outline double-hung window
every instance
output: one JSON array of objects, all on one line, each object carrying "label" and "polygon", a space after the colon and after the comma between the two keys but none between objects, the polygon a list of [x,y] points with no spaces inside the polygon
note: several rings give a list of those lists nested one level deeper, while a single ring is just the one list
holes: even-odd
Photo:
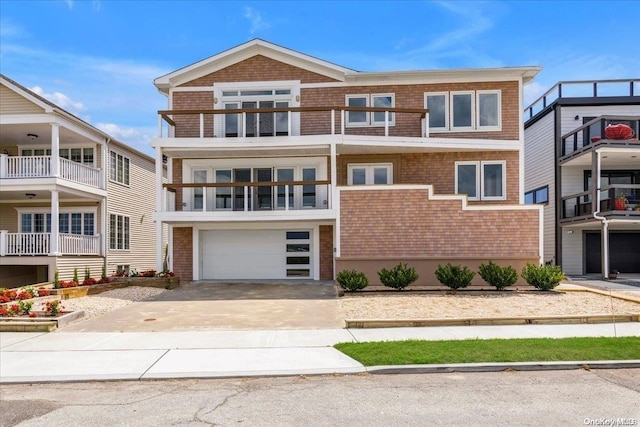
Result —
[{"label": "double-hung window", "polygon": [[110,180],[116,182],[126,185],[129,185],[130,159],[124,156],[113,151],[110,151]]},{"label": "double-hung window", "polygon": [[391,184],[393,183],[392,164],[385,164],[382,163],[378,164],[348,164],[348,185],[380,185]]},{"label": "double-hung window", "polygon": [[[87,235],[95,235],[95,212],[81,212],[71,211],[69,212],[63,212],[59,213],[59,233],[64,234]],[[20,229],[22,233],[51,233],[51,212],[39,211],[41,212],[21,212],[20,217]]]},{"label": "double-hung window", "polygon": [[346,124],[348,127],[371,126],[384,126],[386,121],[386,114],[388,114],[388,121],[389,126],[395,126],[395,117],[392,112],[378,111],[373,112],[363,111],[358,111],[357,107],[367,107],[386,108],[390,109],[395,107],[395,94],[359,94],[357,95],[346,95],[346,106],[356,108],[355,110],[347,111],[346,118]]},{"label": "double-hung window", "polygon": [[110,214],[109,217],[110,222],[109,239],[109,248],[113,250],[130,250],[130,219],[128,216],[115,214]]},{"label": "double-hung window", "polygon": [[470,200],[506,200],[506,161],[461,161],[455,163],[455,184],[456,194],[466,194]]},{"label": "double-hung window", "polygon": [[425,93],[425,106],[429,111],[429,125],[430,131],[438,132],[451,131],[459,132],[466,131],[501,131],[501,90],[480,90],[478,91],[465,91]]}]

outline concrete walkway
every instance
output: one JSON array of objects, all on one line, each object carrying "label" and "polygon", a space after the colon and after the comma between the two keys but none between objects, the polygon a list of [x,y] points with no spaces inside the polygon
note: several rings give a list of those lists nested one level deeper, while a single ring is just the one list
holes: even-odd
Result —
[{"label": "concrete walkway", "polygon": [[[640,323],[622,323],[617,325],[609,324],[481,326],[368,329],[261,330],[243,331],[128,332],[0,333],[0,383],[54,382],[108,380],[133,380],[167,378],[198,378],[289,375],[376,372],[390,372],[384,368],[367,368],[331,347],[338,342],[355,342],[414,339],[432,340],[506,338],[522,338],[590,336],[640,336]],[[491,369],[502,370],[519,364],[474,364],[473,369]],[[391,372],[414,370],[426,372],[427,368],[419,366],[392,367]],[[464,370],[465,366],[431,366],[433,370]],[[626,366],[640,367],[640,361],[625,362]],[[528,367],[539,367],[546,364],[534,363]],[[552,365],[561,367],[571,365],[564,363]],[[581,366],[584,362],[578,361],[573,366]]]}]

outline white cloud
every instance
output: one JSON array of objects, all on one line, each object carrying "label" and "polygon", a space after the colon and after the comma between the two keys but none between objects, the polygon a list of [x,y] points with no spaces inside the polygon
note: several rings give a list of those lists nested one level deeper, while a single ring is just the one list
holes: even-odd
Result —
[{"label": "white cloud", "polygon": [[73,113],[77,113],[85,110],[85,106],[79,101],[72,100],[70,97],[60,92],[47,93],[40,86],[36,86],[30,89],[32,91],[57,105],[58,106]]},{"label": "white cloud", "polygon": [[153,150],[151,146],[151,140],[154,129],[142,127],[126,127],[111,123],[96,123],[94,126],[113,137],[119,141],[124,143],[149,155],[153,155]]},{"label": "white cloud", "polygon": [[265,21],[262,16],[260,12],[250,7],[245,7],[244,17],[248,19],[251,23],[251,27],[249,31],[252,34],[258,31],[270,28],[271,24]]}]

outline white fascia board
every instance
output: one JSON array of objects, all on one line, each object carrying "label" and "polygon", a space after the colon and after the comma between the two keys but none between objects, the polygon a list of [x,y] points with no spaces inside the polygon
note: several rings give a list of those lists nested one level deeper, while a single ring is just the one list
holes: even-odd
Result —
[{"label": "white fascia board", "polygon": [[468,149],[477,150],[519,150],[521,147],[521,142],[516,140],[493,140],[481,139],[459,138],[436,138],[432,137],[426,138],[401,138],[349,136],[344,139],[339,145],[360,146],[399,147],[416,148],[426,148],[459,149],[463,150]]},{"label": "white fascia board", "polygon": [[1,84],[5,86],[31,102],[35,103],[37,105],[42,108],[47,113],[53,112],[53,107],[30,93],[15,85],[9,81],[3,78],[0,78]]},{"label": "white fascia board", "polygon": [[261,40],[255,39],[168,74],[155,79],[154,84],[160,89],[165,91],[172,86],[177,86],[240,62],[257,55],[263,56],[339,80],[344,80],[344,75],[352,70],[276,45]]},{"label": "white fascia board", "polygon": [[214,149],[229,149],[248,150],[260,148],[282,148],[299,149],[307,147],[320,147],[324,146],[328,149],[332,140],[338,140],[342,135],[316,135],[312,136],[276,137],[254,138],[244,138],[240,137],[228,138],[152,138],[152,147],[159,148],[173,148],[183,150],[191,148],[196,149],[201,149],[205,148]]},{"label": "white fascia board", "polygon": [[221,222],[232,223],[268,222],[297,221],[334,221],[338,214],[336,210],[332,209],[310,209],[308,210],[295,210],[285,211],[279,210],[262,212],[226,211],[218,211],[196,212],[172,211],[154,212],[152,218],[156,221],[160,221],[168,223],[217,223]]},{"label": "white fascia board", "polygon": [[64,118],[60,117],[55,117],[55,123],[63,127],[96,143],[101,144],[105,142],[105,139],[110,138],[105,134],[101,133],[101,131],[95,132],[96,129],[85,129],[84,126],[78,125]]},{"label": "white fascia board", "polygon": [[51,123],[55,122],[55,118],[48,114],[13,114],[11,115],[0,115],[0,125],[25,124],[32,124]]}]

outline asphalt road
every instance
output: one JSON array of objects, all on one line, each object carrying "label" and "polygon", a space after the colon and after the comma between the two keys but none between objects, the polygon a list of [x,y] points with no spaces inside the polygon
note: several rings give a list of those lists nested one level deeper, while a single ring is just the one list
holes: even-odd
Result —
[{"label": "asphalt road", "polygon": [[594,370],[403,375],[371,375],[292,377],[214,380],[184,380],[8,385],[0,386],[0,426],[6,426],[192,426],[409,426],[444,425],[551,426],[616,425],[615,421],[627,423],[618,425],[640,425],[640,369]]}]

